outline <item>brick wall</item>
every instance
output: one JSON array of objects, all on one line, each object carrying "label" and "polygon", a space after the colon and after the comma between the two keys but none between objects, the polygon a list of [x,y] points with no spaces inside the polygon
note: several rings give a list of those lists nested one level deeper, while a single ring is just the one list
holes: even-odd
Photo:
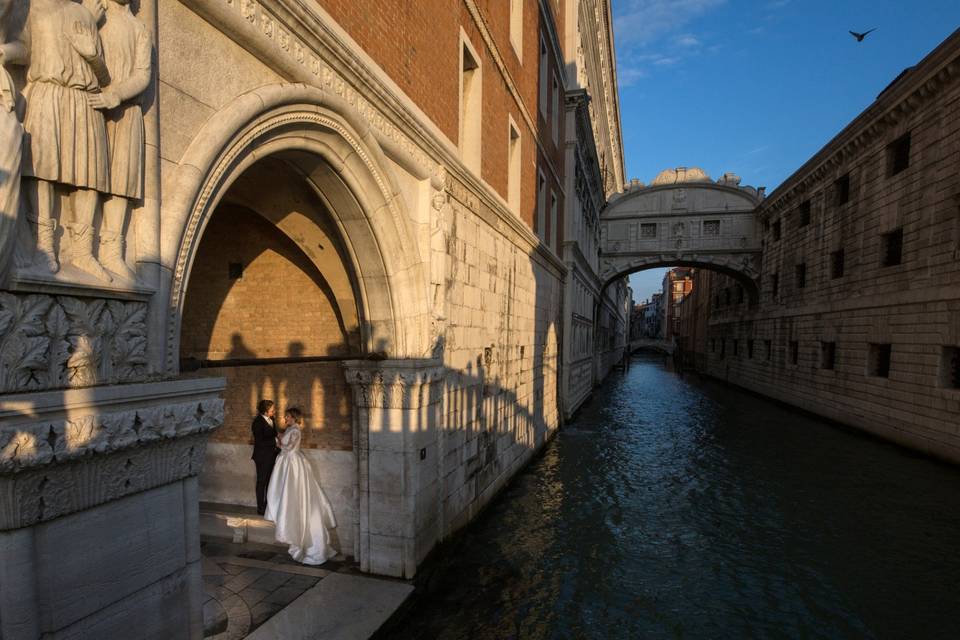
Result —
[{"label": "brick wall", "polygon": [[[216,211],[205,232],[191,273],[182,322],[181,357],[202,360],[242,360],[255,362],[259,359],[343,355],[349,352],[332,297],[328,297],[323,275],[289,238],[257,214],[242,208],[226,205]],[[201,375],[226,377],[224,426],[213,435],[213,441],[242,444],[250,441],[250,424],[259,398],[273,399],[281,410],[295,405],[305,412],[305,447],[351,450],[350,396],[339,362],[261,363],[201,369]],[[242,278],[232,279],[228,265],[242,264]]]}]

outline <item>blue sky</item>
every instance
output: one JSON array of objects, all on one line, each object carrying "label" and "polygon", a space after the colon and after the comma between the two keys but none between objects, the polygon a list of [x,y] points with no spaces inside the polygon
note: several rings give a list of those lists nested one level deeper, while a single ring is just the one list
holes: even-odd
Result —
[{"label": "blue sky", "polygon": [[[903,69],[917,62],[960,26],[960,0],[895,1],[891,0],[762,0],[751,2],[728,0],[612,0],[627,176],[649,183],[661,169],[678,166],[701,166],[714,180],[728,170],[741,176],[744,184],[767,187],[768,194],[872,102],[876,95]],[[664,269],[655,269],[630,276],[635,300],[643,300],[660,287]],[[860,44],[847,31],[864,31],[876,27]]]}]

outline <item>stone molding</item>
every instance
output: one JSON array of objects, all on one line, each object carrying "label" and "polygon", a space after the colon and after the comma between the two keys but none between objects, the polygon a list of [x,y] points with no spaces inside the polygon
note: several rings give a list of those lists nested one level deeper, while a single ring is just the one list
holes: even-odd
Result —
[{"label": "stone molding", "polygon": [[906,77],[894,82],[882,92],[873,103],[776,189],[758,210],[759,215],[767,217],[789,207],[819,181],[841,167],[852,158],[874,144],[886,134],[935,99],[942,89],[956,80],[960,72],[960,37],[954,35],[914,67]]},{"label": "stone molding", "polygon": [[0,291],[0,393],[17,392],[138,381],[144,380],[148,373],[146,322],[147,303],[33,294],[23,294]]},{"label": "stone molding", "polygon": [[[149,394],[137,394],[141,389],[122,387],[107,388],[115,395],[89,393],[90,389],[76,390],[63,394],[60,403],[55,400],[56,393],[7,397],[0,407],[0,416],[5,423],[0,429],[0,475],[18,473],[26,469],[54,465],[118,451],[163,440],[175,439],[208,432],[220,426],[223,421],[224,404],[221,398],[210,396],[222,388],[222,381],[215,385],[205,385],[209,391],[188,390],[184,393],[158,398]],[[153,388],[175,383],[153,383],[129,386]]]},{"label": "stone molding", "polygon": [[358,360],[347,361],[343,363],[346,379],[352,390],[356,407],[367,408],[416,409],[439,402],[442,395],[442,383],[444,379],[444,368],[437,360],[429,359],[407,360],[364,361]]}]

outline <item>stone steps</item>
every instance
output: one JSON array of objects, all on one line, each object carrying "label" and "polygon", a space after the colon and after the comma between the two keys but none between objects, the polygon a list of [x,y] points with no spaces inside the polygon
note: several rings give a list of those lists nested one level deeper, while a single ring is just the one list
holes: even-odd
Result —
[{"label": "stone steps", "polygon": [[234,543],[252,542],[271,545],[277,545],[275,538],[275,525],[257,513],[254,508],[241,505],[235,505],[208,503],[200,503],[200,530],[201,536],[232,539]]}]

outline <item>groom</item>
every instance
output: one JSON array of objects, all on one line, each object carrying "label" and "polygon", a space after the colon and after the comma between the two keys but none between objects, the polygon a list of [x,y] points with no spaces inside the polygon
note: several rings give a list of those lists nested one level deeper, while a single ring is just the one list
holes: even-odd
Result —
[{"label": "groom", "polygon": [[256,487],[257,509],[260,515],[264,514],[267,502],[266,495],[269,482],[279,450],[276,444],[277,432],[274,422],[275,408],[273,401],[264,399],[259,401],[257,405],[258,414],[254,419],[251,427],[254,440],[253,452],[251,458],[256,464]]}]

